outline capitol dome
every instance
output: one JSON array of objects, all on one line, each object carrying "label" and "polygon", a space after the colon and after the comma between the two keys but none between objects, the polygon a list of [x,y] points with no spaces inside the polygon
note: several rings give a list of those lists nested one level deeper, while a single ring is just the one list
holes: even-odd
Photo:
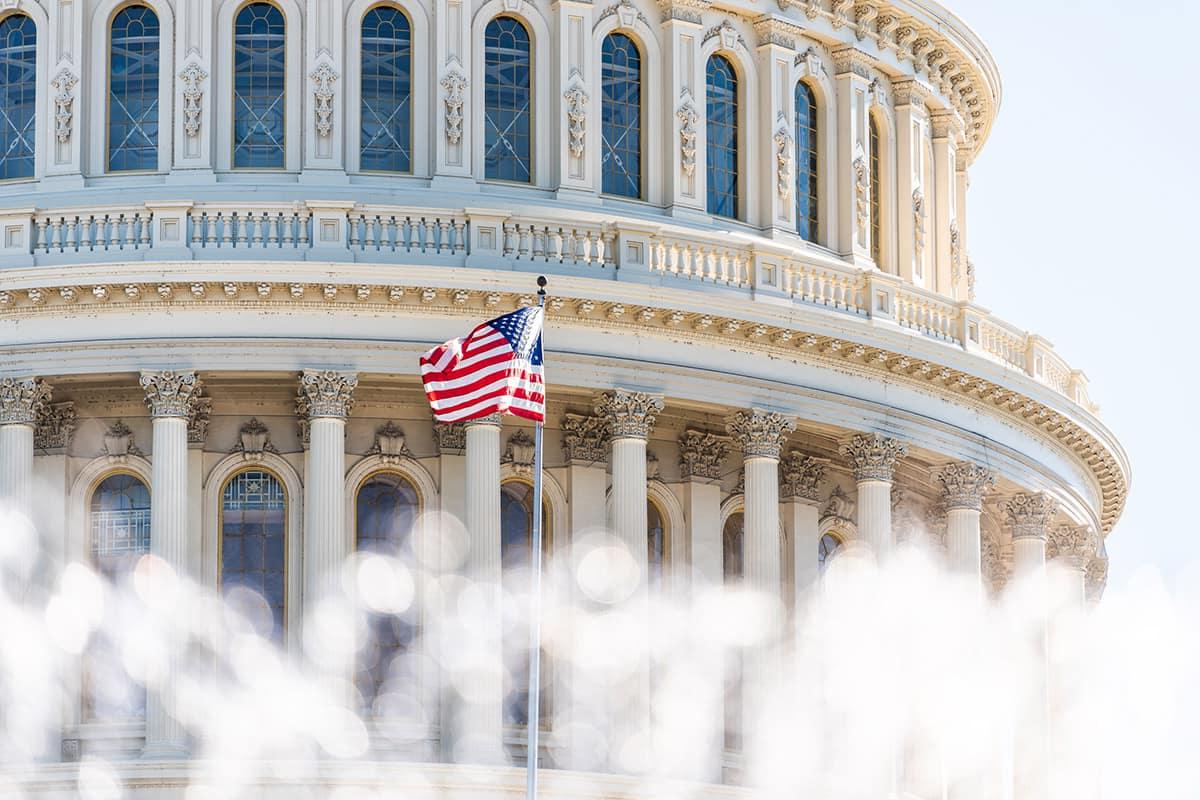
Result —
[{"label": "capitol dome", "polygon": [[[135,652],[121,640],[121,608],[109,602],[72,651],[43,737],[0,736],[0,760],[27,763],[11,781],[30,797],[66,797],[99,761],[131,797],[185,797],[207,757],[202,663],[243,679],[250,665],[304,660],[350,708],[317,724],[361,731],[357,748],[314,751],[318,767],[253,771],[263,797],[399,784],[412,794],[516,792],[522,787],[524,624],[513,611],[532,521],[532,425],[511,416],[435,425],[422,391],[418,355],[490,318],[537,302],[536,277],[546,275],[545,529],[551,593],[568,605],[620,607],[620,646],[635,654],[605,676],[600,650],[589,663],[547,650],[541,762],[546,796],[629,797],[659,734],[654,646],[673,625],[663,602],[687,603],[722,585],[744,586],[778,605],[754,618],[789,648],[803,638],[792,623],[839,554],[857,552],[881,564],[915,541],[997,598],[1015,578],[1062,563],[1081,600],[1098,598],[1107,579],[1104,540],[1121,514],[1131,473],[1123,449],[1099,418],[1084,375],[1043,340],[977,304],[970,248],[969,172],[1002,102],[998,69],[976,33],[933,0],[477,0],[5,0],[0,12],[0,497],[36,530],[36,558],[22,558],[9,592],[53,603],[81,573],[146,594],[165,567],[199,597],[225,597],[253,646],[237,657],[203,633],[226,617],[179,613],[164,651]],[[724,700],[673,772],[699,797],[741,792],[754,682],[774,668],[751,646],[740,658],[692,675],[691,690]],[[353,596],[358,622],[344,630],[321,616]],[[549,635],[584,637],[582,622],[553,617]],[[569,684],[598,686],[602,701],[574,703]]]}]

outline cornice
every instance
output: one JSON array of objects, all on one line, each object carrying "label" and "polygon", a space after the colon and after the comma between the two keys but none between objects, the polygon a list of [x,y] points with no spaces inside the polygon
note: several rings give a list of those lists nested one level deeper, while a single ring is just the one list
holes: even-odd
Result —
[{"label": "cornice", "polygon": [[[1129,487],[1122,456],[1088,427],[1036,397],[971,372],[893,349],[866,344],[841,336],[810,332],[782,324],[768,324],[732,314],[702,313],[661,302],[633,304],[575,294],[570,298],[552,296],[547,305],[549,315],[600,329],[683,332],[699,344],[734,345],[772,355],[801,359],[808,363],[908,383],[940,396],[982,407],[1069,450],[1092,475],[1101,493],[1100,528],[1107,535],[1122,512]],[[166,308],[222,310],[256,313],[266,310],[309,309],[434,314],[472,319],[533,303],[533,295],[487,289],[449,288],[415,284],[236,282],[232,293],[224,282],[165,280],[160,282],[136,284],[142,291],[113,293],[103,300],[88,292],[73,301],[62,300],[59,284],[39,285],[41,302],[22,300],[0,307],[0,320],[67,314],[125,313]],[[979,358],[980,367],[993,363]]]}]

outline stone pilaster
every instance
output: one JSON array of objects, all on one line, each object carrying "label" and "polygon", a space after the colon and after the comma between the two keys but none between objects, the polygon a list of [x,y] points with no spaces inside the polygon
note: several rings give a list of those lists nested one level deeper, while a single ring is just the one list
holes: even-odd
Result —
[{"label": "stone pilaster", "polygon": [[648,571],[646,442],[657,415],[664,407],[663,399],[657,395],[615,388],[597,397],[594,406],[595,413],[606,418],[610,436],[612,481],[610,526],[615,537],[624,544],[637,567],[639,578],[637,587],[623,606],[630,619],[642,621],[635,635],[638,644],[631,644],[635,661],[625,680],[614,682],[613,706],[616,710],[610,751],[620,757],[621,751],[648,734],[650,722]]},{"label": "stone pilaster", "polygon": [[665,107],[655,112],[666,115],[663,130],[667,132],[665,180],[665,203],[674,215],[702,214],[705,207],[705,165],[706,131],[704,121],[704,60],[702,56],[702,14],[711,5],[710,0],[659,0],[662,22],[663,74],[666,78]]},{"label": "stone pilaster", "polygon": [[891,521],[891,492],[895,466],[898,460],[907,454],[907,444],[877,433],[854,436],[842,445],[841,451],[853,468],[858,490],[858,535],[860,540],[870,547],[878,560],[883,561],[889,557],[894,543]]},{"label": "stone pilaster", "polygon": [[866,56],[851,45],[844,45],[833,50],[836,93],[837,187],[837,238],[836,249],[843,258],[862,266],[872,265],[872,256],[870,213],[871,202],[869,121],[870,105],[870,63]]},{"label": "stone pilaster", "polygon": [[819,517],[819,485],[826,471],[826,461],[793,450],[780,463],[780,492],[783,528],[791,545],[790,557],[793,563],[793,595],[790,599],[795,619],[800,619],[802,610],[818,579]]},{"label": "stone pilaster", "polygon": [[[170,568],[181,579],[188,575],[188,425],[198,403],[201,384],[194,371],[142,371],[140,381],[152,420],[152,453],[150,551]],[[158,684],[147,695],[145,757],[171,758],[185,756],[187,751],[186,731],[175,715],[177,683],[182,661],[177,653],[170,653],[166,672]]]},{"label": "stone pilaster", "polygon": [[982,586],[982,559],[980,518],[983,496],[995,483],[995,476],[992,471],[971,462],[956,462],[942,467],[935,471],[934,478],[942,485],[947,516],[947,536],[946,543],[951,568],[954,572],[973,578]]},{"label": "stone pilaster", "polygon": [[32,506],[32,489],[34,434],[39,416],[52,397],[51,386],[39,378],[9,378],[0,379],[0,506],[5,505],[18,513],[29,516]]}]

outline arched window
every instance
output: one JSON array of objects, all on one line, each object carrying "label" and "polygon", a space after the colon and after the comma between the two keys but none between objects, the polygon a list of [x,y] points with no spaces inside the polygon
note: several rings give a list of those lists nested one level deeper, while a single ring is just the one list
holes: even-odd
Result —
[{"label": "arched window", "polygon": [[739,153],[738,130],[738,79],[732,64],[725,56],[715,54],[707,61],[706,76],[707,148],[707,209],[710,214],[727,217],[736,218],[739,210],[738,161]]},{"label": "arched window", "polygon": [[795,214],[797,230],[801,237],[810,242],[815,242],[817,237],[818,212],[818,128],[816,99],[812,89],[806,82],[797,82],[794,94],[795,116]]},{"label": "arched window", "polygon": [[653,500],[647,500],[648,582],[651,588],[658,588],[662,586],[667,561],[669,544],[668,540],[669,531],[665,515]]},{"label": "arched window", "polygon": [[[413,707],[413,696],[410,689],[417,684],[417,677],[413,672],[414,665],[404,657],[413,641],[416,624],[416,609],[410,605],[405,608],[370,608],[366,639],[359,650],[356,684],[362,698],[362,709],[365,716],[394,717],[406,715]],[[419,495],[412,483],[402,476],[394,473],[376,473],[363,482],[356,495],[356,536],[357,550],[396,560],[395,568],[411,570],[414,566],[412,547],[413,526],[420,509]]]},{"label": "arched window", "polygon": [[263,2],[253,2],[241,9],[235,18],[234,51],[233,167],[238,168],[281,169],[285,166],[286,121],[285,116],[286,41],[284,15],[275,5]]},{"label": "arched window", "polygon": [[[505,621],[504,658],[508,683],[505,694],[504,720],[507,725],[526,725],[528,721],[528,684],[529,674],[528,651],[529,634],[528,623],[529,583],[534,500],[532,487],[523,481],[513,480],[501,485],[501,557],[504,595],[512,602],[504,608]],[[543,649],[540,676],[539,727],[547,728],[551,719],[550,696],[550,663]],[[542,558],[550,552],[550,531],[552,527],[548,508],[543,501],[542,522]]]},{"label": "arched window", "polygon": [[870,242],[871,256],[876,265],[880,264],[882,230],[880,202],[882,189],[880,167],[880,139],[878,123],[873,113],[869,118],[869,155],[870,209]]},{"label": "arched window", "polygon": [[223,490],[220,523],[220,585],[227,600],[251,620],[259,633],[281,644],[285,625],[286,567],[286,493],[280,480],[266,470],[252,469],[240,472],[229,479]]},{"label": "arched window", "polygon": [[108,170],[113,171],[155,170],[158,166],[159,86],[160,51],[159,44],[159,21],[154,12],[146,6],[134,5],[120,10],[112,20],[109,62],[108,127]]},{"label": "arched window", "polygon": [[[149,551],[151,499],[148,487],[134,475],[114,474],[101,481],[92,494],[89,511],[90,553],[94,569],[114,584],[121,584],[128,579],[139,558]],[[93,720],[116,720],[143,717],[145,710],[145,688],[130,677],[123,665],[120,646],[103,632],[91,639],[84,662],[84,709],[86,718]]]},{"label": "arched window", "polygon": [[818,566],[820,571],[823,571],[827,564],[829,559],[841,548],[842,542],[838,537],[830,533],[826,533],[821,538],[818,544]]},{"label": "arched window", "polygon": [[397,7],[379,6],[369,10],[362,20],[361,54],[361,141],[360,166],[363,171],[410,172],[412,168],[411,144],[412,140],[412,53],[411,28],[408,18]]},{"label": "arched window", "polygon": [[527,183],[532,182],[532,62],[530,36],[524,25],[515,18],[501,16],[490,21],[485,30],[484,52],[485,178]]},{"label": "arched window", "polygon": [[602,187],[604,193],[636,198],[642,195],[641,148],[642,127],[641,86],[641,54],[633,40],[623,33],[611,33],[604,39],[602,49]]},{"label": "arched window", "polygon": [[11,14],[0,21],[0,99],[0,180],[28,178],[34,175],[36,99],[36,29],[33,20],[25,14]]},{"label": "arched window", "polygon": [[739,581],[743,575],[744,513],[739,511],[729,515],[724,524],[722,537],[723,549],[723,574],[726,582]]}]

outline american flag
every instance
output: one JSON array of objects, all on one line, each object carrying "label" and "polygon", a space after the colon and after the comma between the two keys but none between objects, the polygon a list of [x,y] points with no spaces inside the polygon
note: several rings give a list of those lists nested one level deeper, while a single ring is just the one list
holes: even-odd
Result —
[{"label": "american flag", "polygon": [[440,422],[456,422],[480,418],[493,413],[504,412],[543,423],[545,415],[545,394],[541,337],[544,315],[541,307],[527,307],[478,325],[468,336],[449,341],[426,352],[420,359],[424,387],[436,420]]}]

